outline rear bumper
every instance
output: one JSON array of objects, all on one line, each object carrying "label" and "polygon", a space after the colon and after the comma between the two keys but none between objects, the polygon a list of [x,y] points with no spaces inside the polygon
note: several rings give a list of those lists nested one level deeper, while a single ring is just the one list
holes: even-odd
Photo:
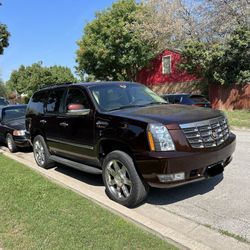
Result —
[{"label": "rear bumper", "polygon": [[[138,170],[141,174],[145,181],[151,186],[162,188],[167,188],[177,186],[207,178],[217,173],[221,173],[225,167],[229,164],[232,158],[231,157],[235,149],[236,143],[236,139],[235,135],[231,133],[227,141],[223,144],[214,149],[206,150],[198,150],[191,152],[148,152],[137,154],[135,159]],[[180,181],[175,181],[164,183],[159,181],[158,175],[165,175],[183,172],[185,173],[185,179]]]},{"label": "rear bumper", "polygon": [[13,136],[13,139],[15,143],[18,147],[30,147],[31,145],[27,138],[25,137],[27,136]]}]

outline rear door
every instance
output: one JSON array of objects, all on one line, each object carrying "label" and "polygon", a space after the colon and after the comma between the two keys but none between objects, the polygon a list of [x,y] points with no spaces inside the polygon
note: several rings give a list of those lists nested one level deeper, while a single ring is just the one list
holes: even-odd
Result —
[{"label": "rear door", "polygon": [[62,133],[61,135],[60,126],[60,116],[63,112],[63,102],[65,97],[66,91],[66,87],[62,87],[60,88],[51,89],[48,94],[48,97],[45,110],[45,114],[44,116],[40,121],[44,126],[45,135],[47,142],[47,143],[51,151],[55,153],[61,148],[61,143],[64,139],[64,135]]},{"label": "rear door", "polygon": [[4,124],[2,124],[2,109],[0,109],[0,140],[1,142],[5,142],[5,132],[6,130]]}]

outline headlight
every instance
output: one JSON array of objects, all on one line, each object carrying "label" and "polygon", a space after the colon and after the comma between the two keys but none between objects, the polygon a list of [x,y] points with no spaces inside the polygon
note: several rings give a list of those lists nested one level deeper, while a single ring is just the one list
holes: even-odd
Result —
[{"label": "headlight", "polygon": [[149,124],[148,127],[148,139],[151,151],[171,151],[175,150],[175,146],[172,139],[171,135],[169,133],[168,129],[162,124]]},{"label": "headlight", "polygon": [[14,136],[25,136],[25,130],[14,130],[13,133]]}]

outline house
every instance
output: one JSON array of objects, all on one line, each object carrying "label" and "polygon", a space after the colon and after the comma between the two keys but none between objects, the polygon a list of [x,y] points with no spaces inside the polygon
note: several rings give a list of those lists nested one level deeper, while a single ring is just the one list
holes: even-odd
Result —
[{"label": "house", "polygon": [[188,92],[201,92],[198,85],[198,79],[193,75],[187,73],[187,72],[179,70],[177,66],[181,59],[181,52],[177,50],[166,49],[155,58],[151,62],[149,66],[139,71],[136,77],[136,81],[144,84],[151,87],[155,91],[159,93]]},{"label": "house", "polygon": [[211,103],[213,108],[222,109],[226,109],[230,110],[235,109],[245,109],[250,110],[250,83],[237,85],[228,86],[210,85],[208,90],[206,85],[202,84],[202,80],[184,71],[180,71],[177,66],[181,59],[181,52],[178,50],[173,50],[167,49],[160,53],[157,57],[151,61],[149,66],[139,71],[136,77],[136,81],[144,84],[148,86],[152,89],[159,94],[184,92],[188,93],[207,94]]}]

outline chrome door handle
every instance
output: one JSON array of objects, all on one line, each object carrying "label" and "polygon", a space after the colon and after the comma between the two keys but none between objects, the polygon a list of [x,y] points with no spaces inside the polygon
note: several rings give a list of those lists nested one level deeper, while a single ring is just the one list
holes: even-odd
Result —
[{"label": "chrome door handle", "polygon": [[45,120],[40,120],[40,123],[45,124],[48,122]]},{"label": "chrome door handle", "polygon": [[63,122],[59,124],[60,126],[64,127],[68,127],[68,123],[64,122]]},{"label": "chrome door handle", "polygon": [[109,124],[109,123],[105,121],[100,121],[100,120],[96,122],[96,127],[99,128],[106,128]]}]

